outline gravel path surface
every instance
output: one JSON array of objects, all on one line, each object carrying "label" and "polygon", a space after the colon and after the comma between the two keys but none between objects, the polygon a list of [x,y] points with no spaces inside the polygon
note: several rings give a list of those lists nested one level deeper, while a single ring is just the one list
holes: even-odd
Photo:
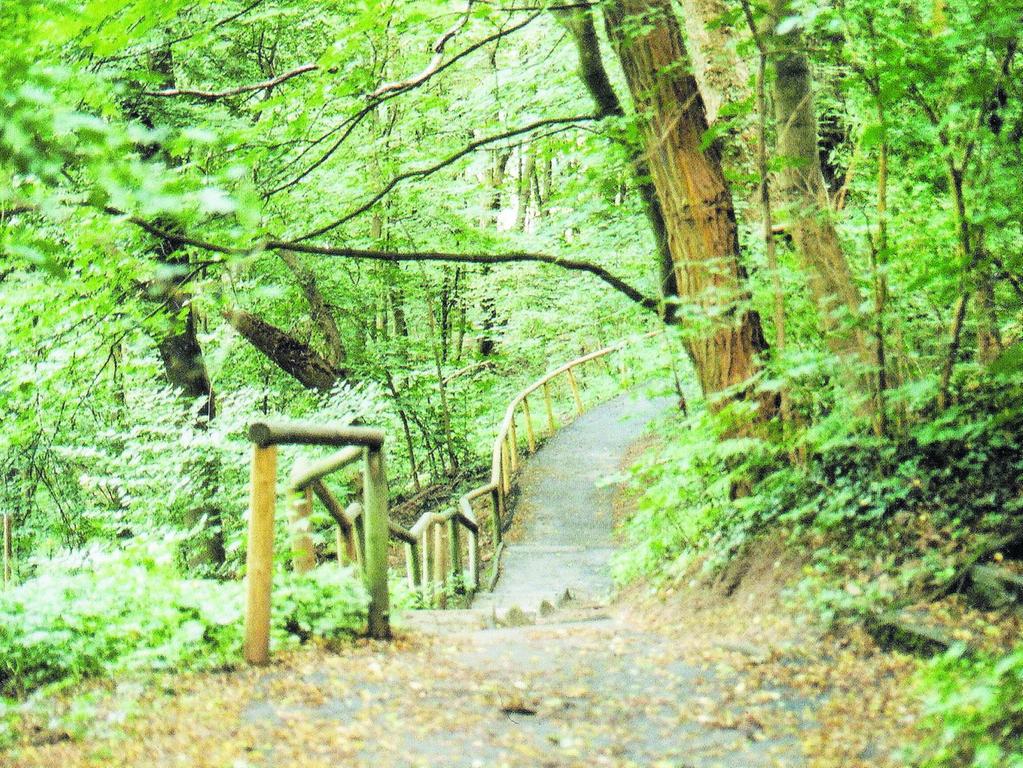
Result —
[{"label": "gravel path surface", "polygon": [[578,602],[605,603],[612,587],[608,564],[612,551],[612,509],[615,487],[602,481],[618,472],[630,445],[640,437],[650,420],[673,406],[670,398],[647,399],[627,393],[589,411],[550,438],[525,464],[519,477],[518,497],[514,505],[514,525],[503,552],[500,577],[494,593],[478,595],[473,608],[493,611],[499,616],[516,607],[527,613],[536,613],[544,601],[556,606],[567,590]]}]

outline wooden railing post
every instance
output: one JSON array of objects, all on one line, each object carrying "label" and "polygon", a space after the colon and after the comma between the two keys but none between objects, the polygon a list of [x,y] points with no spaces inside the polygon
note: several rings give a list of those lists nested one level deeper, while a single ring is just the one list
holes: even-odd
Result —
[{"label": "wooden railing post", "polygon": [[428,606],[432,604],[431,585],[431,571],[430,566],[433,555],[431,551],[430,538],[432,532],[430,525],[426,525],[423,530],[420,540],[420,558],[421,574],[420,583],[424,605]]},{"label": "wooden railing post", "polygon": [[509,452],[507,445],[507,441],[506,439],[502,449],[501,463],[502,469],[502,476],[501,481],[505,494],[509,493],[511,489],[511,474]]},{"label": "wooden railing post", "polygon": [[367,589],[370,599],[368,618],[368,633],[371,638],[385,639],[390,637],[388,594],[388,572],[387,551],[389,539],[389,531],[387,505],[387,486],[383,448],[369,448],[365,454],[365,472],[363,513],[365,534],[364,545],[364,570]]},{"label": "wooden railing post", "polygon": [[419,545],[405,542],[406,570],[409,588],[414,591],[420,586]]},{"label": "wooden railing post", "polygon": [[444,524],[438,520],[432,523],[433,532],[434,568],[433,578],[435,586],[435,604],[442,608],[446,603],[446,584],[449,571],[448,552],[444,541],[445,537]]},{"label": "wooden railing post", "polygon": [[526,428],[527,442],[530,453],[534,453],[536,450],[536,440],[531,418],[530,408],[527,397],[523,397],[522,403],[525,423]]},{"label": "wooden railing post", "polygon": [[469,587],[472,591],[476,591],[480,587],[479,550],[479,538],[477,532],[469,531],[468,554],[469,570],[471,581]]},{"label": "wooden railing post", "polygon": [[269,655],[270,604],[273,562],[273,540],[277,453],[275,444],[264,447],[256,445],[253,452],[250,485],[250,502],[246,567],[246,604],[244,658],[251,664],[266,664]]},{"label": "wooden railing post", "polygon": [[504,497],[499,483],[491,492],[493,510],[493,514],[491,517],[493,542],[495,547],[502,541],[502,521],[504,513]]},{"label": "wooden railing post", "polygon": [[550,391],[549,382],[544,382],[543,388],[548,424],[548,432],[549,436],[553,435],[557,428],[555,419]]},{"label": "wooden railing post", "polygon": [[518,447],[514,415],[509,424],[509,430],[507,438],[510,456],[510,462],[511,470],[514,474],[518,467]]},{"label": "wooden railing post", "polygon": [[576,405],[578,415],[582,415],[584,411],[582,402],[577,382],[575,378],[573,370],[570,367],[567,371],[567,375]]},{"label": "wooden railing post", "polygon": [[452,517],[448,522],[449,555],[450,565],[449,571],[453,578],[460,575],[462,571],[461,566],[461,554],[459,524],[457,517]]},{"label": "wooden railing post", "polygon": [[[310,518],[312,510],[312,487],[307,487],[303,490],[292,490],[290,494],[289,515],[290,543],[293,567],[296,572],[303,573],[313,569],[316,564],[315,548],[310,528]],[[296,463],[296,472],[301,466]]]}]

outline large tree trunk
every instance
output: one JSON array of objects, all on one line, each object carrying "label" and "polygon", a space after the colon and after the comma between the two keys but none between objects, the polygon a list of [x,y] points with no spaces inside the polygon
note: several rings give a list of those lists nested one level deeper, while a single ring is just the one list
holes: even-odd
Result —
[{"label": "large tree trunk", "polygon": [[[846,356],[855,355],[867,363],[872,359],[862,332],[853,326],[860,314],[861,297],[846,259],[832,217],[833,213],[821,166],[811,72],[798,28],[774,39],[774,50],[771,61],[774,72],[774,94],[777,128],[777,152],[786,161],[781,176],[781,192],[788,209],[789,220],[788,230],[807,270],[810,288],[815,300],[827,343],[834,353]],[[774,0],[769,22],[773,25],[786,15],[787,0]]]},{"label": "large tree trunk", "polygon": [[221,313],[232,327],[275,364],[309,389],[328,391],[347,375],[347,371],[332,364],[310,345],[295,338],[286,332],[251,313],[237,309],[230,309]]},{"label": "large tree trunk", "polygon": [[[624,109],[611,83],[601,57],[599,40],[595,28],[591,9],[587,7],[556,12],[559,19],[572,35],[577,51],[579,66],[579,76],[593,100],[597,115],[604,117],[624,115]],[[663,212],[650,176],[650,170],[641,149],[629,144],[630,159],[634,174],[634,178],[654,239],[660,276],[662,298],[664,302],[661,314],[666,323],[672,323],[675,319],[678,290]]]},{"label": "large tree trunk", "polygon": [[[715,123],[722,105],[750,98],[750,71],[746,61],[738,55],[736,47],[743,37],[741,28],[720,22],[722,18],[732,10],[724,0],[681,0],[682,13],[694,75],[704,100],[709,125]],[[745,161],[752,162],[751,154],[748,148],[744,151]]]},{"label": "large tree trunk", "polygon": [[[644,116],[643,133],[647,160],[662,209],[680,297],[699,310],[707,327],[697,329],[686,343],[703,390],[710,398],[712,407],[724,406],[728,399],[714,396],[725,392],[740,399],[749,396],[749,381],[759,370],[757,355],[767,348],[758,315],[751,309],[746,271],[740,262],[738,235],[731,193],[723,172],[718,145],[702,146],[707,126],[706,114],[670,0],[618,0],[603,6],[608,33],[618,55],[637,111]],[[625,21],[631,17],[644,19],[638,35]],[[759,416],[765,419],[773,414],[773,405],[765,400]]]}]

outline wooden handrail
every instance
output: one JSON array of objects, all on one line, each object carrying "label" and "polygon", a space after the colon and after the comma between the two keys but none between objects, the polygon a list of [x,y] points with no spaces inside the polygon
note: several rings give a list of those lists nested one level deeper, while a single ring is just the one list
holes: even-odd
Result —
[{"label": "wooden handrail", "polygon": [[472,511],[472,500],[490,494],[492,501],[491,527],[495,546],[501,543],[502,535],[502,518],[506,511],[506,500],[513,487],[513,478],[517,463],[518,443],[514,425],[517,412],[521,406],[525,420],[528,451],[533,452],[537,449],[537,442],[527,398],[538,390],[543,389],[549,437],[557,428],[550,390],[551,381],[564,374],[568,377],[577,413],[581,415],[584,410],[580,392],[573,371],[580,366],[618,351],[628,345],[661,334],[663,330],[656,330],[632,339],[627,339],[579,357],[547,373],[517,393],[509,403],[493,444],[490,480],[485,484],[471,490],[459,499],[459,508]]},{"label": "wooden handrail", "polygon": [[315,445],[335,447],[362,446],[378,451],[383,447],[385,432],[380,429],[284,420],[272,420],[252,423],[249,428],[249,440],[260,448],[276,445]]},{"label": "wooden handrail", "polygon": [[329,456],[307,465],[298,465],[292,474],[291,485],[293,490],[302,491],[311,484],[336,471],[362,458],[365,448],[358,446],[349,446]]},{"label": "wooden handrail", "polygon": [[[347,540],[349,557],[355,557],[362,571],[369,598],[367,630],[370,637],[389,638],[387,545],[391,535],[387,512],[387,487],[383,447],[386,433],[378,429],[288,421],[264,421],[251,424],[248,433],[253,446],[251,471],[249,532],[246,559],[247,570],[244,657],[251,664],[263,664],[268,661],[276,495],[277,449],[280,444],[343,446],[343,451],[309,466],[296,468],[298,484],[292,487],[293,500],[291,512],[292,547],[296,570],[307,570],[315,565],[315,553],[308,525],[313,493],[320,499],[339,523],[339,552],[343,537]],[[363,458],[363,502],[359,510],[344,511],[322,483],[322,478],[358,458]]]},{"label": "wooden handrail", "polygon": [[[443,512],[425,512],[408,531],[387,519],[387,489],[383,458],[384,432],[378,429],[291,421],[260,421],[250,425],[249,436],[254,445],[249,530],[245,657],[252,663],[265,663],[268,657],[269,639],[270,584],[272,568],[274,493],[277,446],[286,444],[331,446],[342,449],[314,462],[295,465],[290,481],[293,563],[297,571],[311,569],[317,560],[308,522],[314,495],[326,508],[338,525],[338,559],[354,562],[363,571],[370,596],[369,633],[376,638],[389,636],[386,551],[388,540],[400,541],[405,547],[407,572],[410,589],[422,588],[427,603],[441,600],[447,576],[466,575],[465,587],[471,592],[481,588],[479,565],[479,524],[471,502],[489,495],[496,564],[502,548],[502,519],[519,464],[519,439],[514,422],[520,408],[525,418],[526,449],[533,453],[538,447],[538,432],[534,428],[528,397],[542,388],[549,436],[557,429],[550,384],[562,374],[567,378],[577,415],[585,409],[574,369],[617,351],[636,340],[649,338],[661,332],[656,331],[585,354],[547,373],[516,394],[507,407],[492,448],[490,481],[462,495],[455,506]],[[363,462],[363,502],[344,508],[323,482],[327,476],[362,458]],[[463,573],[460,530],[467,534],[467,568]],[[496,566],[486,588],[492,589],[497,577]]]}]

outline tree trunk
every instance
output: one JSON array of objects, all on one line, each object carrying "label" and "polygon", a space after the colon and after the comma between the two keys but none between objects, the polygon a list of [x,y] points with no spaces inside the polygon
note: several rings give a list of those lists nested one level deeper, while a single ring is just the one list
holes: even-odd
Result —
[{"label": "tree trunk", "polygon": [[[607,117],[624,115],[624,110],[609,78],[600,53],[600,45],[590,8],[581,8],[572,10],[556,12],[559,19],[572,35],[576,46],[579,66],[578,74],[593,101],[598,115]],[[664,304],[661,313],[665,322],[672,323],[675,319],[678,290],[663,212],[650,176],[650,170],[640,148],[635,146],[628,146],[634,178],[654,240],[660,277],[661,293]]]},{"label": "tree trunk", "polygon": [[[810,68],[798,28],[782,36],[773,36],[774,47],[771,62],[774,73],[774,95],[777,129],[777,152],[786,161],[780,176],[783,201],[787,205],[790,222],[787,228],[807,270],[811,292],[815,300],[826,341],[833,352],[846,357],[854,355],[870,363],[872,357],[862,332],[852,327],[859,317],[861,297],[846,259],[833,221],[830,200],[821,167],[817,125]],[[768,21],[772,26],[787,14],[788,0],[774,0]]]},{"label": "tree trunk", "polygon": [[[703,313],[707,327],[696,329],[686,343],[703,390],[716,409],[728,402],[721,394],[742,399],[749,397],[749,381],[759,370],[758,354],[767,348],[758,315],[751,309],[746,271],[739,259],[738,233],[730,189],[723,172],[718,145],[702,146],[707,123],[703,102],[690,68],[681,33],[670,0],[618,0],[603,6],[608,34],[619,56],[637,112],[647,117],[642,127],[646,153],[654,185],[664,213],[668,244],[680,295]],[[645,22],[638,35],[626,23],[626,18],[641,16]],[[768,418],[774,413],[773,401],[764,400],[758,418]]]},{"label": "tree trunk", "polygon": [[[693,72],[704,100],[708,124],[714,124],[723,105],[750,97],[750,72],[746,61],[737,54],[736,45],[740,40],[740,27],[719,23],[720,19],[731,10],[723,0],[681,0],[682,14],[693,67]],[[747,150],[747,160],[751,159]]]},{"label": "tree trunk", "polygon": [[279,367],[309,389],[328,391],[347,375],[347,370],[333,365],[323,356],[309,345],[296,339],[286,332],[251,313],[236,309],[229,309],[222,313],[225,319],[258,350]]},{"label": "tree trunk", "polygon": [[327,351],[324,357],[334,368],[344,365],[346,355],[345,347],[334,315],[318,286],[315,275],[295,254],[283,251],[277,253],[294,276],[310,308],[311,317],[326,342]]}]

